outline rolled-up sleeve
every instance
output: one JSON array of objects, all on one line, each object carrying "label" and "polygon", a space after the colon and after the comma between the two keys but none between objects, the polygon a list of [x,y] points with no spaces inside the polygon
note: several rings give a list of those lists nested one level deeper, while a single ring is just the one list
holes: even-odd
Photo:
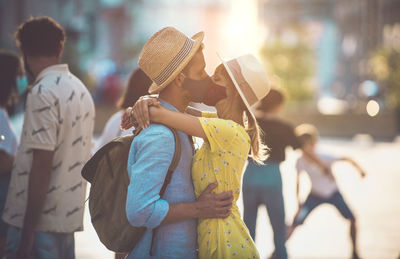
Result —
[{"label": "rolled-up sleeve", "polygon": [[168,213],[169,205],[167,201],[162,199],[159,194],[165,179],[169,167],[173,157],[175,147],[174,136],[172,132],[166,127],[159,125],[152,125],[133,140],[130,150],[128,162],[128,172],[130,179],[130,183],[128,187],[126,206],[127,217],[131,225],[138,227],[144,226],[150,230],[159,226]]}]

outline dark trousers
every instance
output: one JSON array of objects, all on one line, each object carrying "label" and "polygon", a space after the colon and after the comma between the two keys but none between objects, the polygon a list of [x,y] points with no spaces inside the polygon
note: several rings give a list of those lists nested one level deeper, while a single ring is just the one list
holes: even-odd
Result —
[{"label": "dark trousers", "polygon": [[284,202],[282,192],[282,182],[281,175],[278,163],[261,166],[250,162],[244,176],[243,185],[244,218],[244,221],[248,228],[253,239],[255,239],[255,231],[258,208],[261,204],[266,206],[273,232],[276,258],[283,259],[287,259],[286,243],[286,230],[285,217]]}]

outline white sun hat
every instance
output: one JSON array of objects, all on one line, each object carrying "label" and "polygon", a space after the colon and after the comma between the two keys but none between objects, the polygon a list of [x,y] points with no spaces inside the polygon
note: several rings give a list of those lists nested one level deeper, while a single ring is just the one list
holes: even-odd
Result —
[{"label": "white sun hat", "polygon": [[240,56],[229,61],[225,61],[220,57],[221,60],[236,88],[247,108],[253,117],[254,116],[250,108],[266,96],[270,90],[270,86],[268,78],[264,68],[255,56],[248,54],[246,55]]}]

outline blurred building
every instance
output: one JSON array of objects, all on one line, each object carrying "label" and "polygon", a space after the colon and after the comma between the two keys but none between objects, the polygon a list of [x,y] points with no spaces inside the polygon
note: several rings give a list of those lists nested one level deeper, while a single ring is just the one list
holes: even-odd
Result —
[{"label": "blurred building", "polygon": [[320,92],[320,96],[332,96],[350,101],[357,97],[360,84],[368,78],[365,67],[370,54],[378,48],[384,42],[384,28],[400,22],[400,1],[394,0],[360,0],[356,1],[338,0],[260,0],[260,16],[270,29],[270,37],[281,37],[286,28],[295,25],[299,25],[317,28],[309,37],[316,38],[315,47],[317,55],[316,74]]},{"label": "blurred building", "polygon": [[45,16],[50,16],[62,25],[66,31],[67,39],[63,57],[69,64],[72,71],[79,75],[83,72],[87,71],[102,59],[111,59],[119,64],[126,60],[126,53],[127,47],[126,37],[130,32],[131,23],[128,8],[134,1],[100,0],[36,0],[32,1],[24,0],[4,0],[0,2],[0,48],[16,49],[13,38],[13,34],[20,23],[30,17]]}]

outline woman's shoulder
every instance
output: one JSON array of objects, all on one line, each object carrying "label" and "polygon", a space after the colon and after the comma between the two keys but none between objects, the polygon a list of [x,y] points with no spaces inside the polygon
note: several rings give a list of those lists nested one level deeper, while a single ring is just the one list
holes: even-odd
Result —
[{"label": "woman's shoulder", "polygon": [[201,118],[201,123],[212,130],[213,131],[217,134],[220,134],[224,136],[230,141],[232,141],[236,138],[247,140],[249,139],[249,137],[244,127],[236,122],[235,121],[217,118]]}]

